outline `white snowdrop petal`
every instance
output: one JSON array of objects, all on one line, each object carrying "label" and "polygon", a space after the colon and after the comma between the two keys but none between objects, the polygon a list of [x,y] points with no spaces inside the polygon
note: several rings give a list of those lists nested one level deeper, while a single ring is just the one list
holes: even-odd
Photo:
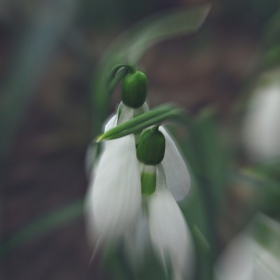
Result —
[{"label": "white snowdrop petal", "polygon": [[117,124],[117,115],[113,115],[110,119],[106,124],[104,128],[104,132],[106,132],[111,129],[114,128]]},{"label": "white snowdrop petal", "polygon": [[144,112],[148,112],[149,110],[148,104],[145,102],[142,106],[142,107],[144,111]]},{"label": "white snowdrop petal", "polygon": [[143,213],[141,214],[134,228],[130,231],[125,234],[125,250],[128,256],[129,261],[137,268],[142,265],[144,260],[145,260],[145,255],[149,253],[151,247],[149,229],[148,219],[146,215]]},{"label": "white snowdrop petal", "polygon": [[185,220],[181,211],[173,197],[168,190],[166,186],[164,172],[162,166],[158,164],[157,169],[157,189],[155,193],[147,198],[149,214],[149,224],[151,240],[153,246],[165,265],[169,258],[174,270],[175,279],[180,279],[179,276],[183,277],[186,270],[191,270],[193,255],[193,251],[191,239]]},{"label": "white snowdrop petal", "polygon": [[95,231],[98,236],[109,237],[115,237],[120,236],[133,225],[136,220],[140,210],[141,204],[141,185],[137,157],[136,159],[135,142],[133,135],[129,135],[119,139],[109,141],[100,159],[98,169],[87,198],[87,202],[88,218]]},{"label": "white snowdrop petal", "polygon": [[[96,159],[97,145],[95,144],[90,144],[86,152],[85,161],[85,165],[86,173],[89,177],[93,177],[96,172],[97,167],[98,165],[99,159]],[[112,128],[116,126],[117,122],[117,118],[116,115],[113,115],[110,119],[105,125],[104,128],[104,132],[105,132]],[[105,146],[107,142],[105,140],[105,143],[101,143],[98,145],[101,145],[101,149],[103,152]]]},{"label": "white snowdrop petal", "polygon": [[174,197],[177,202],[185,198],[189,191],[191,184],[190,174],[189,173],[186,164],[177,147],[173,140],[164,128],[160,126],[159,130],[164,134],[166,140],[166,144],[165,155],[162,163],[165,173],[166,177],[167,185],[170,191]]},{"label": "white snowdrop petal", "polygon": [[134,117],[138,116],[144,113],[149,111],[149,109],[147,104],[146,101],[143,105],[138,108],[134,108]]}]

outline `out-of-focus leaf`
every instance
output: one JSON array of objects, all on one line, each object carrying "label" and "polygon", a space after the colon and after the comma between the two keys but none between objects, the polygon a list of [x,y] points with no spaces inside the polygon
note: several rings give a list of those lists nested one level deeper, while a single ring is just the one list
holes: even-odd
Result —
[{"label": "out-of-focus leaf", "polygon": [[214,204],[212,210],[213,214],[217,211],[224,197],[225,186],[224,185],[226,178],[228,174],[227,170],[228,152],[227,152],[224,144],[221,140],[221,135],[219,130],[218,121],[214,110],[207,108],[195,119],[189,131],[188,148],[189,146],[189,154],[192,158],[192,162],[195,174],[202,183],[205,193],[209,193],[212,197],[208,199],[213,199]]},{"label": "out-of-focus leaf", "polygon": [[99,66],[96,71],[96,75],[94,79],[92,101],[94,109],[96,125],[92,127],[96,129],[93,134],[100,132],[102,124],[108,113],[109,97],[107,91],[107,80],[112,67],[117,64],[128,64],[133,65],[137,64],[142,57],[146,50],[154,44],[162,40],[174,37],[180,35],[194,33],[201,25],[205,19],[211,7],[208,5],[187,9],[178,9],[157,14],[142,21],[131,28],[120,37],[104,54]]},{"label": "out-of-focus leaf", "polygon": [[[118,279],[123,280],[128,279],[143,280],[141,279],[154,280],[171,280],[171,265],[167,261],[167,271],[164,270],[159,261],[154,254],[153,250],[148,245],[143,243],[142,245],[147,247],[144,249],[145,253],[145,258],[136,255],[134,260],[130,260],[131,255],[125,250],[125,246],[120,246],[116,244],[109,243],[107,244],[103,254],[102,260],[102,264],[110,273],[114,279]],[[139,263],[136,262],[139,261]]]},{"label": "out-of-focus leaf", "polygon": [[[280,181],[280,160],[279,158],[272,161],[261,163],[251,168],[252,171],[260,176],[264,177],[265,178],[272,179]],[[280,188],[280,185],[279,186]]]},{"label": "out-of-focus leaf", "polygon": [[279,66],[280,62],[280,40],[279,36],[280,28],[280,11],[278,8],[278,10],[270,19],[263,29],[263,36],[262,40],[263,54],[261,62],[262,62],[262,66],[263,70],[269,70]]},{"label": "out-of-focus leaf", "polygon": [[263,63],[263,70],[266,71],[274,68],[279,67],[280,63],[280,44],[277,45],[272,47],[264,53],[263,58],[262,65]]},{"label": "out-of-focus leaf", "polygon": [[0,106],[0,158],[7,152],[10,143],[17,127],[35,91],[37,86],[51,61],[51,57],[60,39],[71,25],[77,10],[77,0],[59,0],[57,1],[49,1],[48,5],[43,5],[41,9],[37,11],[30,28],[22,40],[18,43],[19,49],[14,61],[15,62],[6,84],[2,90]]},{"label": "out-of-focus leaf", "polygon": [[[194,241],[196,256],[196,266],[194,279],[201,280],[209,280],[213,279],[213,264],[217,253],[216,230],[215,218],[215,214],[212,210],[211,203],[212,203],[211,196],[209,198],[210,189],[204,189],[210,186],[205,185],[203,180],[200,179],[201,174],[205,171],[200,167],[199,161],[203,161],[203,158],[200,158],[201,153],[197,153],[197,148],[196,144],[197,138],[193,137],[190,137],[190,134],[197,130],[194,123],[192,122],[188,130],[188,136],[185,140],[180,137],[176,137],[182,139],[181,143],[185,144],[180,146],[181,150],[187,161],[187,165],[192,179],[190,192],[186,198],[186,199],[179,203],[186,219]],[[175,134],[175,130],[169,128],[169,131]]]},{"label": "out-of-focus leaf", "polygon": [[44,216],[35,221],[28,225],[24,228],[13,235],[5,241],[0,244],[0,259],[4,257],[8,252],[21,245],[48,232],[53,229],[64,225],[82,216],[84,212],[84,200],[78,200],[69,205],[66,206],[58,210]]},{"label": "out-of-focus leaf", "polygon": [[280,197],[279,162],[264,164],[245,169],[241,172],[233,173],[232,175],[233,179],[241,181],[244,183],[243,187],[252,189],[256,195],[255,197],[252,197],[251,211],[249,211],[244,215],[245,219],[246,219],[258,210],[259,210],[266,214],[267,216],[275,218],[280,218]]},{"label": "out-of-focus leaf", "polygon": [[[251,230],[253,235],[254,240],[258,242],[264,249],[277,259],[278,263],[278,272],[280,272],[279,270],[280,258],[280,242],[279,244],[280,236],[280,226],[279,221],[270,218],[262,214],[258,214],[255,218],[253,223],[252,224],[253,230]],[[279,280],[279,276],[278,274],[278,278],[274,278]],[[271,260],[271,258],[267,259],[265,260]],[[270,266],[272,263],[268,262],[268,264],[270,263]]]},{"label": "out-of-focus leaf", "polygon": [[265,26],[263,32],[264,32],[263,37],[263,41],[264,47],[268,48],[271,47],[275,46],[275,44],[279,44],[280,42],[279,34],[280,30],[280,10],[278,10],[271,18]]},{"label": "out-of-focus leaf", "polygon": [[280,184],[278,179],[278,181],[272,180],[266,180],[263,185],[263,193],[261,209],[268,216],[280,219]]},{"label": "out-of-focus leaf", "polygon": [[272,162],[258,165],[250,169],[250,170],[258,179],[260,183],[261,198],[260,196],[261,202],[260,209],[267,215],[274,218],[276,217],[280,218],[280,206],[279,208],[280,202],[280,164],[279,160]]},{"label": "out-of-focus leaf", "polygon": [[194,279],[204,280],[208,280],[213,279],[213,272],[212,268],[215,245],[212,240],[212,234],[211,229],[207,220],[207,208],[206,208],[203,200],[203,196],[197,182],[193,179],[190,193],[185,201],[180,204],[183,212],[188,222],[189,227],[192,235],[195,247],[196,257],[196,267],[195,272]]},{"label": "out-of-focus leaf", "polygon": [[[222,142],[215,111],[210,108],[202,112],[188,127],[188,136],[182,149],[187,160],[192,176],[192,185],[190,193],[186,200],[186,203],[182,204],[182,209],[188,221],[195,242],[196,248],[198,265],[196,279],[213,279],[213,264],[218,253],[217,226],[218,214],[223,202],[228,170],[228,156],[225,148]],[[210,246],[204,246],[208,242]]]}]

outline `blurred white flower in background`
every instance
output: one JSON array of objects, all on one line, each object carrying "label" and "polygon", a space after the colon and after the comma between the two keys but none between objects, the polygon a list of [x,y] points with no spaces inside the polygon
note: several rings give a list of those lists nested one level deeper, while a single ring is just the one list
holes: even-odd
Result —
[{"label": "blurred white flower in background", "polygon": [[216,268],[216,280],[280,280],[280,224],[277,222],[261,214],[258,214],[248,229],[247,229],[231,241],[219,259]]},{"label": "blurred white flower in background", "polygon": [[243,130],[243,140],[245,148],[252,160],[259,161],[272,159],[280,156],[280,82],[280,70],[267,74],[260,78],[260,82],[256,90],[253,94],[250,106],[245,118]]}]

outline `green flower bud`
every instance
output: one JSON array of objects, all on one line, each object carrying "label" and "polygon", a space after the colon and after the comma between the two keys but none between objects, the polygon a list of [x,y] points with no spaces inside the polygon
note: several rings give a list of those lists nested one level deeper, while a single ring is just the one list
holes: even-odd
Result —
[{"label": "green flower bud", "polygon": [[154,128],[150,129],[143,133],[139,141],[137,148],[137,157],[140,162],[142,162],[147,165],[157,165],[163,160],[165,151],[165,138],[163,134],[158,130],[158,126]]},{"label": "green flower bud", "polygon": [[142,194],[149,195],[153,194],[155,192],[156,188],[156,167],[154,166],[144,165],[142,174],[141,175],[141,190]]},{"label": "green flower bud", "polygon": [[138,71],[136,71],[131,73],[131,72],[127,74],[123,80],[122,87],[122,100],[125,105],[129,107],[136,108],[140,107],[141,106],[145,103],[147,95],[148,87],[147,79],[146,75],[142,72]]}]

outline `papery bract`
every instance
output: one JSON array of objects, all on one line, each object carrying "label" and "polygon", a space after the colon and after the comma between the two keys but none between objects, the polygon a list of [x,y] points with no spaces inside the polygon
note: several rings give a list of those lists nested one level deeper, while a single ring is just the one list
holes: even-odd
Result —
[{"label": "papery bract", "polygon": [[159,129],[164,135],[166,140],[166,144],[165,155],[162,164],[165,172],[166,180],[168,188],[177,202],[185,198],[188,193],[190,189],[191,183],[190,175],[185,162],[176,145],[171,137],[163,127],[160,127]]}]

